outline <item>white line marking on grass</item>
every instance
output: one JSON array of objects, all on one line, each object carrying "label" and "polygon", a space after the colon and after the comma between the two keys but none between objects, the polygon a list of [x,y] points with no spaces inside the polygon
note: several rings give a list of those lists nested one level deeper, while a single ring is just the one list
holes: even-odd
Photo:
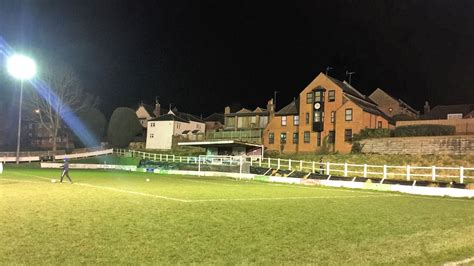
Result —
[{"label": "white line marking on grass", "polygon": [[474,261],[474,257],[470,257],[472,258],[468,258],[463,260],[452,262],[448,262],[443,265],[445,266],[455,266],[469,263],[473,261]]},{"label": "white line marking on grass", "polygon": [[99,186],[83,183],[74,183],[74,184],[82,186],[90,187],[95,188],[108,190],[118,192],[126,193],[130,194],[143,196],[157,198],[175,201],[182,202],[189,202],[191,201],[187,200],[176,198],[151,194],[133,191],[127,190],[118,189],[104,186]]},{"label": "white line marking on grass", "polygon": [[51,179],[41,176],[34,175],[30,174],[26,174],[17,172],[9,172],[11,173],[20,175],[30,177],[34,177],[47,180],[51,180]]},{"label": "white line marking on grass", "polygon": [[0,181],[9,181],[20,182],[29,183],[33,183],[48,184],[45,182],[32,181],[24,180],[13,179],[5,178],[0,178]]},{"label": "white line marking on grass", "polygon": [[382,195],[378,196],[316,196],[310,197],[312,196],[304,197],[284,197],[262,198],[247,198],[225,199],[211,199],[195,200],[191,200],[187,201],[190,203],[209,202],[218,202],[239,201],[263,201],[284,200],[290,200],[311,199],[337,199],[356,198],[389,197],[398,197],[398,195]]}]

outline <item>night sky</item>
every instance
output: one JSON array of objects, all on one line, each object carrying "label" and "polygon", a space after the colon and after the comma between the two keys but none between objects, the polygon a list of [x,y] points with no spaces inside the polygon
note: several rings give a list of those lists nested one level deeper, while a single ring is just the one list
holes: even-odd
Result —
[{"label": "night sky", "polygon": [[[262,106],[278,91],[278,109],[292,100],[319,73],[331,65],[330,75],[343,80],[346,70],[357,72],[352,78],[352,84],[363,93],[369,95],[378,86],[396,97],[400,97],[420,111],[426,99],[433,105],[440,104],[474,103],[474,1],[427,0],[423,1],[280,1],[175,1],[35,0],[0,0],[0,33],[16,50],[40,52],[42,56],[52,56],[71,65],[77,72],[86,90],[99,96],[102,101],[100,108],[107,116],[118,106],[134,107],[141,101],[152,104],[157,95],[164,106],[172,103],[181,111],[204,115],[223,111],[224,107],[231,104],[251,108]],[[4,103],[10,97],[15,97],[5,76],[0,76],[0,90]]]}]

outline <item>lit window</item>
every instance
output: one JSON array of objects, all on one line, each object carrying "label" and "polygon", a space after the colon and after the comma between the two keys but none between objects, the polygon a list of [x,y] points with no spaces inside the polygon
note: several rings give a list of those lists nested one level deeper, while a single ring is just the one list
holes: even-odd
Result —
[{"label": "lit window", "polygon": [[330,116],[331,123],[334,123],[335,121],[335,111],[331,111],[331,118]]},{"label": "lit window", "polygon": [[349,109],[345,109],[345,121],[352,121],[353,112],[352,108],[347,108]]},{"label": "lit window", "polygon": [[287,117],[286,116],[282,116],[281,119],[281,124],[282,126],[286,126],[287,124]]},{"label": "lit window", "polygon": [[307,96],[306,101],[308,104],[312,104],[313,102],[313,93],[311,92],[306,94],[308,95]]},{"label": "lit window", "polygon": [[314,122],[321,122],[321,112],[319,111],[315,111],[314,114]]},{"label": "lit window", "polygon": [[314,102],[322,102],[322,95],[323,97],[322,91],[315,91],[314,94]]},{"label": "lit window", "polygon": [[293,121],[294,125],[299,125],[299,116],[297,115],[293,117]]},{"label": "lit window", "polygon": [[280,136],[280,144],[286,144],[286,133],[281,133]]}]

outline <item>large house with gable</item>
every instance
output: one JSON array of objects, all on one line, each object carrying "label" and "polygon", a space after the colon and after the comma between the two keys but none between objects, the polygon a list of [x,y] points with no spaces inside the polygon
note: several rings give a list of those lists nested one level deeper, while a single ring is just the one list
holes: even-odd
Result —
[{"label": "large house with gable", "polygon": [[297,152],[315,152],[320,151],[325,147],[329,147],[330,151],[335,151],[348,154],[351,150],[353,135],[366,128],[388,128],[393,126],[390,118],[379,109],[376,103],[348,83],[320,73],[317,77],[306,86],[295,100],[275,113],[274,117],[270,120],[263,133],[263,143],[267,150],[292,153]]}]

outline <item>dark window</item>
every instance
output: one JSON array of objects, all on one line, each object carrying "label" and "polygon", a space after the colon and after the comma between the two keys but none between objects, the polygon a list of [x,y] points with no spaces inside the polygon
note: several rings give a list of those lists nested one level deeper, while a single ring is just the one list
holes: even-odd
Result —
[{"label": "dark window", "polygon": [[310,133],[309,131],[305,131],[304,134],[304,143],[310,143]]},{"label": "dark window", "polygon": [[317,132],[317,146],[321,146],[321,132]]},{"label": "dark window", "polygon": [[281,124],[282,126],[286,126],[287,124],[287,116],[282,116],[281,119]]},{"label": "dark window", "polygon": [[286,144],[286,133],[281,133],[280,136],[280,144]]},{"label": "dark window", "polygon": [[299,125],[299,116],[297,115],[293,117],[293,124],[295,125]]},{"label": "dark window", "polygon": [[378,121],[378,128],[382,128],[382,121]]},{"label": "dark window", "polygon": [[335,131],[329,131],[328,138],[328,143],[332,143],[331,144],[335,143]]},{"label": "dark window", "polygon": [[349,109],[345,109],[345,121],[352,121],[353,112],[352,108],[347,108]]},{"label": "dark window", "polygon": [[330,119],[331,123],[334,123],[335,121],[335,111],[331,111],[331,118]]},{"label": "dark window", "polygon": [[274,144],[274,133],[269,133],[269,144]]},{"label": "dark window", "polygon": [[313,93],[311,92],[306,94],[308,95],[307,96],[306,101],[308,104],[312,104],[313,102]]},{"label": "dark window", "polygon": [[328,93],[328,101],[330,102],[334,102],[335,100],[335,90],[330,90]]},{"label": "dark window", "polygon": [[345,129],[345,132],[344,139],[347,143],[348,142],[352,141],[352,129]]},{"label": "dark window", "polygon": [[306,113],[305,116],[305,120],[306,124],[309,124],[309,113]]},{"label": "dark window", "polygon": [[299,137],[298,132],[294,132],[296,133],[293,133],[293,144],[298,144],[299,140]]}]

